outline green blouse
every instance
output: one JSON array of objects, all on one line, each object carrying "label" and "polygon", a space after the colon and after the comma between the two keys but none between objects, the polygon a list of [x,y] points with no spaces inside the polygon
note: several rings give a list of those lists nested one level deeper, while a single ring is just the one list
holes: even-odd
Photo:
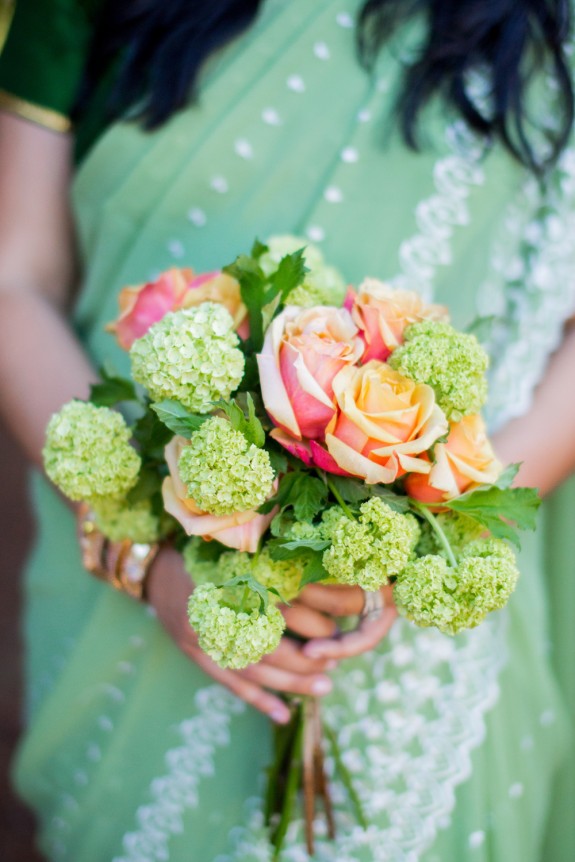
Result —
[{"label": "green blouse", "polygon": [[[104,0],[17,0],[12,22],[0,59],[0,107],[56,132],[69,132],[72,126],[70,116],[82,77],[88,49],[97,16]],[[78,156],[82,156],[106,126],[104,106],[104,93],[100,92],[79,122],[76,131]]]}]

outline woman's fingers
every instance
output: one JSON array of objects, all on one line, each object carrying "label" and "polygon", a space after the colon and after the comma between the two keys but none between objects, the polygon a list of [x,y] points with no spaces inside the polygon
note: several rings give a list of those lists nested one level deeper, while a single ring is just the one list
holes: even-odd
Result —
[{"label": "woman's fingers", "polygon": [[312,674],[334,669],[337,663],[330,659],[313,659],[305,655],[302,651],[302,644],[297,642],[284,635],[277,649],[272,653],[264,656],[261,660],[262,663],[269,664],[287,670],[303,674]]},{"label": "woman's fingers", "polygon": [[331,680],[323,674],[310,674],[304,675],[259,662],[241,671],[240,676],[262,686],[287,693],[320,696],[329,693],[332,688]]},{"label": "woman's fingers", "polygon": [[288,629],[301,636],[307,638],[327,638],[335,634],[337,630],[335,621],[312,609],[298,603],[294,602],[293,606],[281,608]]},{"label": "woman's fingers", "polygon": [[359,587],[355,586],[310,584],[304,588],[298,597],[298,603],[335,617],[351,616],[360,614],[363,609],[365,601],[364,591]]},{"label": "woman's fingers", "polygon": [[366,618],[361,620],[357,629],[337,638],[315,638],[303,647],[303,652],[308,656],[314,658],[328,658],[336,660],[361,654],[375,648],[387,634],[397,616],[397,612],[392,599],[392,588],[388,587],[383,590],[386,600],[386,604],[381,616],[375,619]]},{"label": "woman's fingers", "polygon": [[201,668],[216,681],[223,685],[242,700],[269,717],[275,722],[281,724],[288,723],[291,716],[289,708],[281,698],[267,691],[256,682],[252,681],[241,672],[219,668],[200,648],[187,646],[184,650],[194,661]]}]

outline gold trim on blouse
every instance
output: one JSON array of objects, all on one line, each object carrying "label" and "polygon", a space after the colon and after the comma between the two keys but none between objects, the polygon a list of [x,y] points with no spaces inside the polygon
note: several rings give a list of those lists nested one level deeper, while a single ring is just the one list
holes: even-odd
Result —
[{"label": "gold trim on blouse", "polygon": [[58,112],[40,106],[15,96],[3,90],[0,90],[0,108],[23,118],[29,121],[55,132],[64,133],[68,132],[72,129],[72,124],[69,118]]}]

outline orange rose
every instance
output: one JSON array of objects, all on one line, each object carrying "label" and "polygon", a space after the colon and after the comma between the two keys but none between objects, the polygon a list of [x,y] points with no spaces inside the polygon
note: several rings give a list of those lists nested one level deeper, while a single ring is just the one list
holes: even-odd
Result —
[{"label": "orange rose", "polygon": [[439,503],[456,497],[480,484],[491,484],[497,479],[502,469],[502,464],[496,458],[487,435],[485,425],[481,416],[477,414],[464,417],[460,422],[452,425],[446,443],[437,444],[434,450],[435,461],[427,475],[407,476],[405,483],[405,489],[410,496],[427,503]]},{"label": "orange rose", "polygon": [[352,317],[359,328],[366,343],[366,350],[363,358],[364,362],[374,359],[385,361],[392,351],[403,342],[403,332],[408,325],[426,319],[449,321],[449,316],[446,308],[436,305],[426,305],[418,294],[412,291],[397,289],[376,279],[368,278],[359,287],[357,294],[350,288],[345,304],[351,311]]},{"label": "orange rose", "polygon": [[165,456],[170,475],[165,478],[162,487],[162,492],[165,510],[181,524],[188,536],[200,536],[206,540],[214,539],[228,547],[252,553],[256,551],[260,540],[277,512],[277,508],[265,516],[254,511],[250,511],[221,516],[212,515],[202,511],[188,495],[186,487],[179,475],[177,467],[181,451],[189,442],[184,438],[176,435],[165,448]]},{"label": "orange rose", "polygon": [[436,404],[433,389],[427,385],[417,384],[394,371],[384,363],[372,361],[363,366],[343,368],[332,382],[339,410],[327,427],[326,436],[327,449],[337,465],[348,473],[362,478],[368,483],[389,483],[407,472],[429,473],[431,465],[423,456],[436,440],[447,432],[448,424],[443,412]]},{"label": "orange rose", "polygon": [[117,320],[107,326],[107,330],[115,334],[120,345],[124,350],[129,350],[134,341],[146,334],[152,325],[160,320],[169,312],[198,305],[208,301],[224,305],[233,317],[236,329],[241,337],[245,337],[247,324],[247,311],[241,300],[239,283],[229,275],[216,271],[195,276],[193,270],[173,268],[161,274],[155,281],[143,285],[126,287],[119,293],[120,316]]}]

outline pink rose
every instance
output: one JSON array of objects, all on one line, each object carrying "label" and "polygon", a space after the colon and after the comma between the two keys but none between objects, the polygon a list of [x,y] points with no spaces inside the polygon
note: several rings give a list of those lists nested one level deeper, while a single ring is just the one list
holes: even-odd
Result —
[{"label": "pink rose", "polygon": [[447,321],[449,317],[445,307],[434,305],[426,305],[418,294],[412,291],[397,289],[376,279],[368,278],[360,285],[357,294],[350,288],[344,305],[350,309],[353,318],[361,332],[366,343],[366,349],[363,359],[364,363],[373,359],[385,361],[392,351],[403,342],[403,333],[406,326],[424,319],[441,320]]},{"label": "pink rose", "polygon": [[187,490],[178,473],[177,466],[182,449],[189,443],[185,438],[176,435],[165,448],[165,456],[170,475],[165,478],[162,487],[162,492],[165,510],[181,524],[188,536],[200,536],[206,540],[215,540],[230,548],[253,553],[257,550],[259,542],[277,512],[277,508],[265,516],[253,511],[237,513],[224,516],[216,516],[203,512],[187,494]]},{"label": "pink rose", "polygon": [[306,309],[289,306],[272,321],[267,332],[262,352],[258,357],[259,374],[264,405],[275,424],[294,440],[309,438],[323,440],[326,427],[335,412],[333,380],[341,369],[358,362],[365,347],[347,310],[328,306],[322,306]]},{"label": "pink rose", "polygon": [[232,277],[218,271],[195,276],[193,270],[173,268],[161,274],[156,281],[142,285],[125,287],[119,294],[120,316],[117,320],[106,327],[108,331],[115,333],[120,346],[128,351],[135,340],[145,335],[151,326],[160,320],[169,312],[198,305],[203,302],[210,301],[224,305],[233,317],[238,334],[242,337],[246,336],[247,311],[241,300],[239,283]]},{"label": "pink rose", "polygon": [[444,414],[435,402],[435,396],[432,387],[415,383],[396,372],[384,363],[372,361],[360,367],[346,367],[334,378],[333,387],[339,410],[328,426],[325,439],[328,452],[337,466],[349,474],[363,478],[368,484],[392,482],[406,472],[428,473],[431,466],[425,455],[434,442],[447,432],[448,424]]},{"label": "pink rose", "polygon": [[406,492],[412,497],[427,503],[439,503],[453,498],[481,484],[490,484],[496,481],[502,469],[502,465],[496,458],[486,432],[484,421],[480,415],[465,416],[459,423],[452,424],[447,441],[436,445],[434,451],[434,462],[428,474],[408,476],[405,481]]}]

